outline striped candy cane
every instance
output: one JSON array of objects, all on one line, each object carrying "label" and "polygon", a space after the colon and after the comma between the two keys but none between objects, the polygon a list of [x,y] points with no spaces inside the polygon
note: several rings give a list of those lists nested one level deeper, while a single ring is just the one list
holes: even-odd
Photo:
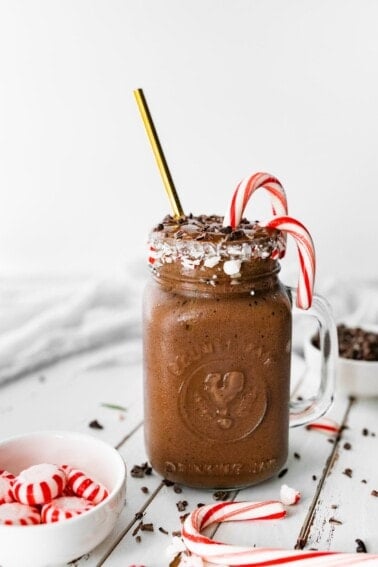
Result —
[{"label": "striped candy cane", "polygon": [[[280,501],[266,501],[264,502],[224,502],[199,508],[190,513],[184,522],[182,530],[182,539],[188,551],[192,554],[184,564],[189,565],[197,565],[195,558],[200,557],[204,566],[222,565],[224,567],[238,566],[253,567],[267,567],[281,565],[295,565],[295,567],[322,567],[378,565],[378,555],[366,554],[355,554],[323,551],[305,551],[252,547],[236,546],[219,542],[202,535],[201,531],[212,523],[242,520],[276,519],[285,517],[285,511]],[[193,556],[193,563],[189,561]]]},{"label": "striped candy cane", "polygon": [[312,301],[316,265],[314,244],[311,236],[307,229],[300,221],[288,216],[277,216],[264,224],[265,227],[277,229],[282,231],[287,234],[292,235],[296,242],[299,256],[300,270],[297,291],[297,306],[302,309],[307,309],[311,307]]},{"label": "striped candy cane", "polygon": [[273,215],[288,215],[288,209],[285,191],[279,180],[275,177],[268,173],[258,172],[249,177],[244,178],[237,186],[234,192],[229,209],[224,217],[223,226],[225,227],[230,226],[235,229],[239,224],[243,216],[244,211],[251,196],[257,189],[262,188],[266,189],[270,195]]},{"label": "striped candy cane", "polygon": [[329,418],[324,417],[316,421],[312,422],[306,425],[306,429],[318,431],[325,434],[330,436],[337,437],[341,431],[341,426],[333,420]]}]

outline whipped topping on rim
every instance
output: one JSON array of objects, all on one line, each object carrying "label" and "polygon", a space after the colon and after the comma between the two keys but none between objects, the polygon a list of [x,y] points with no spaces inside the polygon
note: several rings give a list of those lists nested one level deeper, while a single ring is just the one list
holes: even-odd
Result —
[{"label": "whipped topping on rim", "polygon": [[177,219],[167,215],[151,232],[149,238],[149,262],[154,270],[167,263],[180,262],[184,268],[193,269],[200,267],[207,268],[215,268],[221,265],[224,272],[231,277],[239,277],[242,263],[255,259],[278,259],[285,249],[285,237],[281,231],[263,227],[256,221],[252,222],[243,218],[237,228],[223,227],[223,217],[216,215],[202,215],[198,216],[190,215]]}]

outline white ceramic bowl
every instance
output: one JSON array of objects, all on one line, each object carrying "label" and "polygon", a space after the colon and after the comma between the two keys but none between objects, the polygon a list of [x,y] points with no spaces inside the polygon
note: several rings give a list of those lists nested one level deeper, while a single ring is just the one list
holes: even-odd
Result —
[{"label": "white ceramic bowl", "polygon": [[[374,397],[378,396],[378,361],[368,361],[348,359],[339,356],[337,361],[336,370],[336,395],[339,392],[349,396],[364,397]],[[305,339],[304,352],[307,368],[319,375],[320,365],[320,351],[312,343],[313,334]],[[370,325],[358,325],[362,328],[369,331],[378,332],[378,327]]]},{"label": "white ceramic bowl", "polygon": [[94,508],[76,517],[55,523],[23,526],[0,525],[0,566],[5,567],[48,567],[65,564],[89,552],[104,540],[111,532],[125,503],[126,483],[126,466],[119,452],[108,444],[89,435],[66,431],[37,431],[11,437],[0,442],[0,468],[15,474],[32,465],[43,463],[68,464],[83,471],[104,485],[109,490],[109,496]]}]

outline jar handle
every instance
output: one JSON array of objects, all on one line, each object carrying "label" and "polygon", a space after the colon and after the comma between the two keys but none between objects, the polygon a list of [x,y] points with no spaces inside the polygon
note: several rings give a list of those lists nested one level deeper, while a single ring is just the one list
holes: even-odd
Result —
[{"label": "jar handle", "polygon": [[289,423],[290,427],[301,426],[317,419],[326,413],[333,403],[334,395],[336,364],[338,353],[338,340],[336,324],[332,314],[331,308],[327,300],[321,296],[314,294],[311,307],[305,311],[296,307],[296,298],[297,292],[294,288],[288,287],[287,289],[292,301],[292,310],[293,314],[309,315],[317,320],[319,328],[320,350],[321,361],[320,366],[320,381],[318,391],[313,397],[306,399],[299,399],[290,401],[289,408],[290,408]]}]

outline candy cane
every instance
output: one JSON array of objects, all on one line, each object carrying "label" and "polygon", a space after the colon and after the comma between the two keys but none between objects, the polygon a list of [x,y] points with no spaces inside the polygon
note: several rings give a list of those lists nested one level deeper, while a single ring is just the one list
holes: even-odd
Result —
[{"label": "candy cane", "polygon": [[306,429],[311,430],[315,430],[325,434],[337,437],[341,431],[341,426],[333,420],[329,418],[323,418],[316,421],[310,423],[306,425]]},{"label": "candy cane", "polygon": [[316,266],[314,245],[311,235],[303,224],[294,218],[287,216],[278,216],[264,224],[265,227],[277,229],[282,231],[287,234],[293,236],[296,242],[299,256],[300,270],[297,291],[297,307],[304,309],[308,309],[312,303],[313,290],[315,277],[315,270]]},{"label": "candy cane", "polygon": [[[266,501],[264,502],[224,502],[212,505],[203,506],[194,510],[185,520],[182,529],[182,539],[187,549],[193,556],[192,565],[196,565],[195,558],[201,558],[203,565],[221,565],[225,567],[235,566],[256,567],[265,567],[281,565],[295,565],[295,567],[330,567],[354,565],[378,565],[378,555],[366,554],[355,554],[324,551],[304,551],[267,548],[236,546],[219,542],[202,535],[201,530],[213,523],[241,520],[277,519],[285,517],[285,511],[280,501]],[[185,564],[190,565],[190,555]]]},{"label": "candy cane", "polygon": [[258,172],[249,177],[244,178],[237,186],[234,192],[229,209],[224,217],[223,226],[225,227],[230,226],[235,229],[239,224],[243,216],[245,208],[252,194],[259,188],[265,188],[270,194],[271,198],[272,210],[274,215],[288,215],[288,209],[286,195],[283,187],[279,180],[270,174],[266,173]]}]

